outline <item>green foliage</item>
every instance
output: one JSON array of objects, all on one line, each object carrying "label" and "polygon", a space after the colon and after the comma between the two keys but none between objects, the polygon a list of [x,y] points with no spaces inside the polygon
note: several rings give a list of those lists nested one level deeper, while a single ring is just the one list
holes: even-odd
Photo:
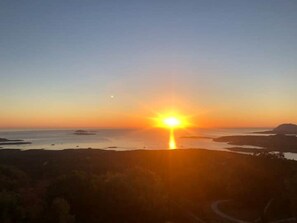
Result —
[{"label": "green foliage", "polygon": [[65,199],[61,198],[55,198],[52,202],[50,209],[48,219],[49,217],[49,222],[64,223],[73,223],[75,222],[75,218],[74,216],[70,214],[70,208],[69,204]]},{"label": "green foliage", "polygon": [[255,156],[262,158],[269,159],[273,159],[284,160],[285,158],[284,153],[282,152],[271,152],[264,151],[260,152],[254,153],[254,157]]},{"label": "green foliage", "polygon": [[48,193],[48,199],[50,200],[54,197],[64,197],[69,203],[73,213],[77,213],[76,218],[78,222],[104,222],[108,221],[115,222],[157,222],[165,219],[167,208],[167,196],[159,178],[151,172],[140,169],[133,169],[122,173],[108,173],[99,177],[80,172],[58,178],[49,188]]},{"label": "green foliage", "polygon": [[292,214],[296,217],[297,217],[297,175],[294,175],[286,181],[286,193],[287,191],[288,198],[290,201],[290,206]]},{"label": "green foliage", "polygon": [[256,209],[257,212],[261,212],[269,200],[273,199],[273,204],[270,209],[268,217],[276,219],[282,216],[288,216],[287,210],[289,206],[293,213],[297,216],[297,178],[294,174],[297,169],[297,162],[284,159],[282,154],[261,154],[254,156],[202,150],[150,151],[132,151],[121,152],[93,150],[71,150],[67,151],[41,151],[17,152],[1,151],[11,158],[7,160],[0,156],[0,161],[16,167],[0,166],[0,222],[8,223],[12,222],[29,223],[50,222],[64,223],[127,222],[131,223],[142,222],[164,222],[171,219],[172,215],[180,219],[184,219],[177,210],[182,206],[187,207],[194,206],[201,216],[209,214],[203,212],[203,206],[209,207],[210,202],[215,200],[232,199],[246,207]]},{"label": "green foliage", "polygon": [[22,218],[22,211],[20,205],[20,200],[18,194],[17,194],[13,192],[2,191],[1,193],[0,191],[0,222],[3,223],[8,223],[17,222],[21,220]]},{"label": "green foliage", "polygon": [[0,166],[0,191],[5,190],[15,190],[22,187],[26,186],[28,183],[28,176],[22,171],[14,167],[8,166]]},{"label": "green foliage", "polygon": [[160,180],[156,175],[149,171],[137,168],[126,171],[127,172],[114,174],[110,173],[103,176],[103,183],[100,189],[100,196],[103,202],[103,212],[108,214],[108,216],[117,216],[118,219],[127,219],[126,222],[157,222],[165,219],[167,214],[168,202],[167,194]]}]

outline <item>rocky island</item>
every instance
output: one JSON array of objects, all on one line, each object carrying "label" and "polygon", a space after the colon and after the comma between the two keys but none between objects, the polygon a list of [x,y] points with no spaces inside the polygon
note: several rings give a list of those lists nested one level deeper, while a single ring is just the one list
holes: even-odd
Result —
[{"label": "rocky island", "polygon": [[76,135],[96,135],[96,133],[92,131],[81,130],[77,130],[73,133]]},{"label": "rocky island", "polygon": [[[254,146],[261,147],[266,151],[292,152],[297,152],[297,136],[285,135],[279,134],[281,135],[259,136],[250,135],[238,136],[225,136],[217,138],[214,139],[215,142],[226,142],[231,145],[240,146]],[[247,152],[247,148],[236,148],[236,152],[237,151]],[[258,149],[248,148],[248,152],[253,152],[251,151],[257,152],[260,150]],[[229,150],[233,150],[232,148]]]},{"label": "rocky island", "polygon": [[297,134],[297,125],[295,124],[282,124],[278,126],[272,130],[268,131],[256,132],[254,133],[267,134]]},{"label": "rocky island", "polygon": [[[273,152],[290,152],[297,153],[297,124],[282,124],[271,130],[267,131],[255,132],[253,133],[260,134],[271,134],[269,135],[245,135],[225,136],[212,139],[216,142],[225,142],[231,145],[238,146],[238,147],[227,148],[230,150],[237,152],[241,152],[256,153],[260,151]],[[254,146],[261,148],[243,148],[239,146]]]},{"label": "rocky island", "polygon": [[0,146],[5,145],[20,145],[27,144],[31,144],[31,142],[26,142],[23,140],[12,140],[4,138],[0,138]]}]

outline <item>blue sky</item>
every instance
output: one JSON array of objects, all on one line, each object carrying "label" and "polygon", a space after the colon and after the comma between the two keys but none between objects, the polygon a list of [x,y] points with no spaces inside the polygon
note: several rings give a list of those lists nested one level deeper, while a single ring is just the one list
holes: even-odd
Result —
[{"label": "blue sky", "polygon": [[[156,112],[179,106],[178,110],[196,115],[202,126],[248,126],[270,126],[283,122],[297,122],[296,86],[297,82],[297,2],[293,0],[242,1],[238,0],[198,1],[61,1],[16,1],[0,1],[0,102],[3,109],[0,114],[1,127],[66,127],[77,120],[77,125],[106,126],[114,126],[126,117],[134,114],[146,116],[152,111]],[[110,95],[115,95],[114,100],[110,101]]]}]

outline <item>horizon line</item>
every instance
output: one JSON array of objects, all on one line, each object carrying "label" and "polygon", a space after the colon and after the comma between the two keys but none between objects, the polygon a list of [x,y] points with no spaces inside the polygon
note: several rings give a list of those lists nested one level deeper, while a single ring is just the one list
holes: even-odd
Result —
[{"label": "horizon line", "polygon": [[[0,130],[63,130],[84,129],[145,129],[142,127],[98,127],[86,127],[80,126],[82,127],[0,127]],[[241,129],[248,128],[253,129],[251,128],[258,129],[266,129],[264,128],[271,129],[276,127],[274,126],[275,127],[269,126],[270,127],[264,126],[242,126],[226,127],[223,126],[219,127],[194,127],[184,128],[187,129]],[[160,129],[158,128],[152,128],[155,129]]]}]

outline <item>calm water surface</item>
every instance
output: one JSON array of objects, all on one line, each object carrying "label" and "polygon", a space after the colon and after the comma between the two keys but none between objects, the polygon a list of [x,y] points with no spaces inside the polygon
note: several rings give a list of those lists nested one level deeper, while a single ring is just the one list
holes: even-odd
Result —
[{"label": "calm water surface", "polygon": [[[0,129],[0,138],[15,139],[20,139],[31,142],[33,144],[23,145],[16,145],[2,146],[3,148],[28,149],[41,149],[56,150],[72,148],[96,148],[101,149],[124,150],[149,149],[149,150],[160,149],[168,149],[168,131],[165,129],[83,129],[86,130],[96,131],[96,135],[77,135],[73,134],[76,129],[57,130],[49,129],[16,130],[12,129]],[[229,151],[225,148],[232,147],[226,143],[215,142],[211,139],[205,138],[181,138],[184,136],[194,136],[214,138],[221,136],[254,134],[252,132],[268,130],[266,129],[261,129],[242,128],[238,129],[202,129],[180,130],[175,130],[176,141],[178,148],[199,148],[204,149]],[[286,153],[287,158],[297,159],[297,154],[291,153]],[[250,148],[253,146],[246,146]]]}]

